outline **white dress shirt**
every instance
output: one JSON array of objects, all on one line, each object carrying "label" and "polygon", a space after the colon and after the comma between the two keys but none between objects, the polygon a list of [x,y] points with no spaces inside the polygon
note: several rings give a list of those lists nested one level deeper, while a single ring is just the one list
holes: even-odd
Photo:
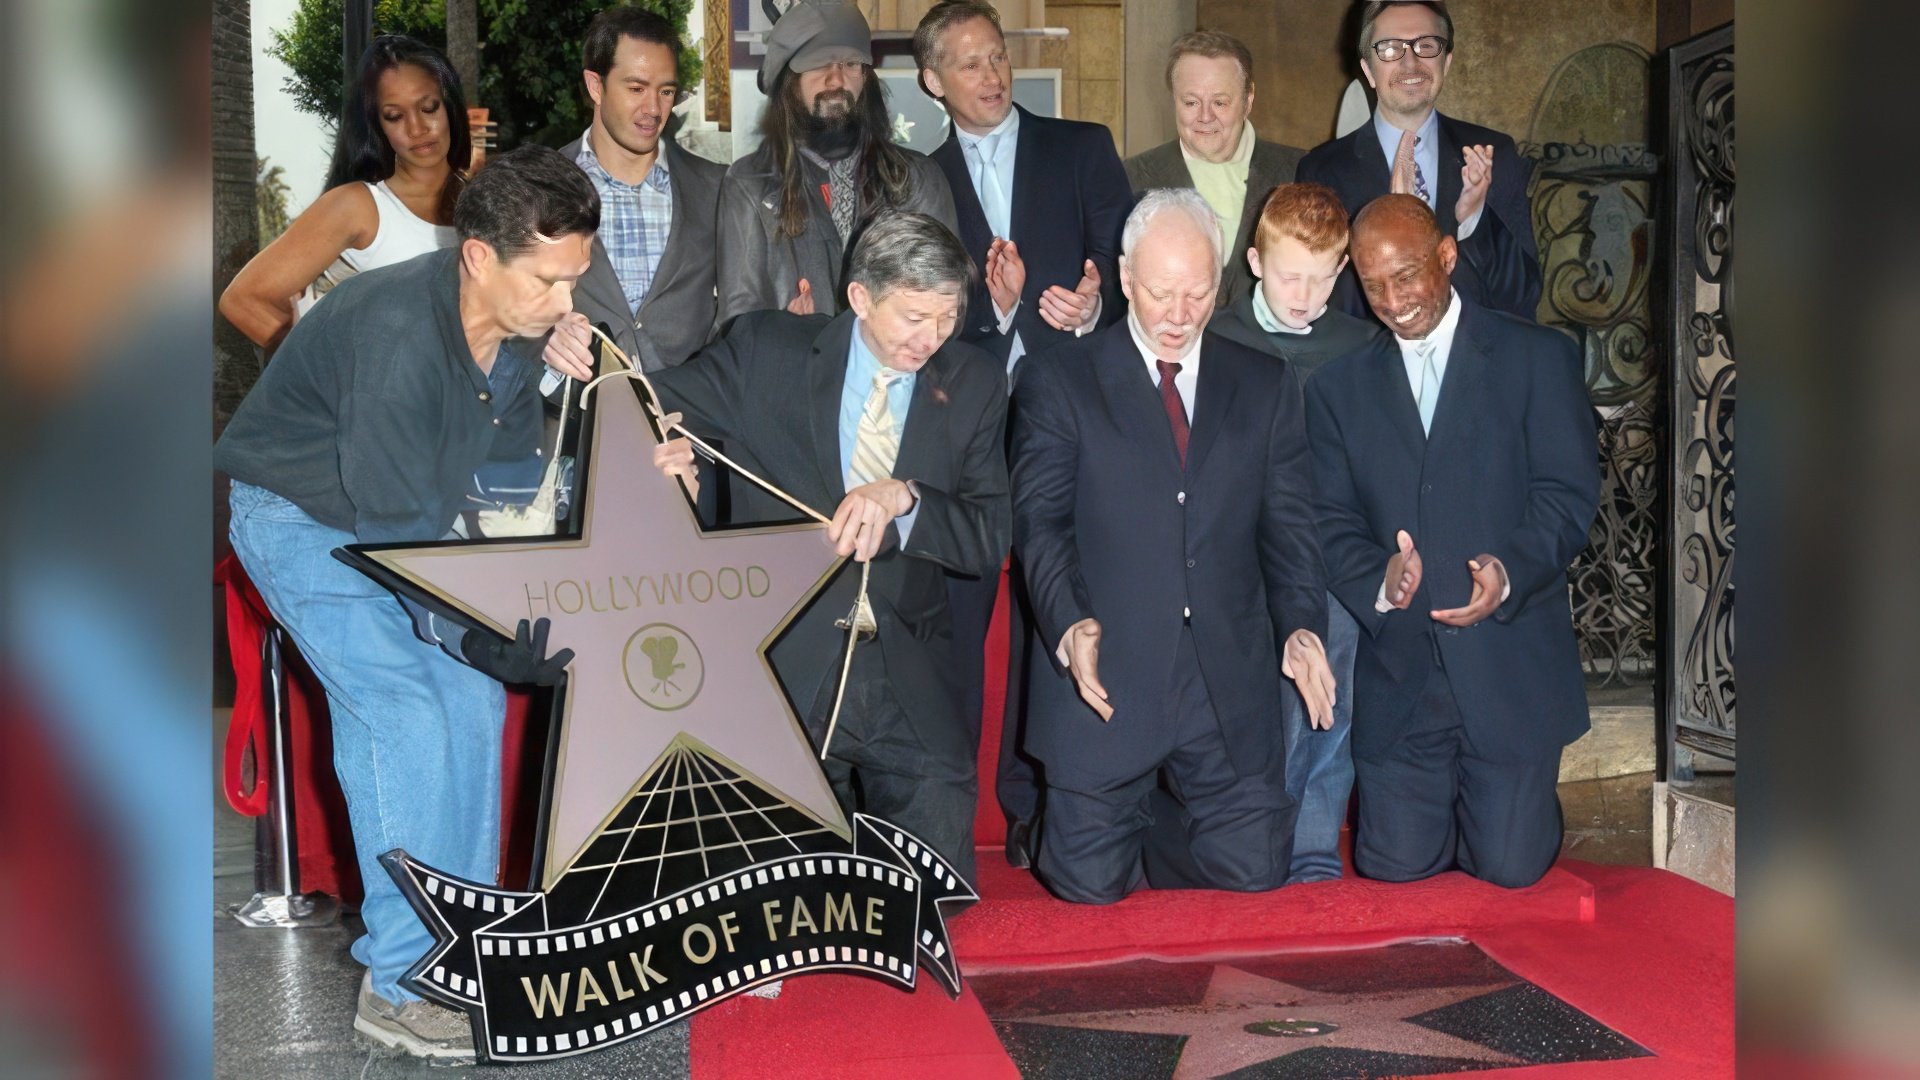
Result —
[{"label": "white dress shirt", "polygon": [[[1450,288],[1448,308],[1440,323],[1423,339],[1405,339],[1395,335],[1394,340],[1401,352],[1411,394],[1417,405],[1421,390],[1424,362],[1417,348],[1425,341],[1434,344],[1433,360],[1440,386],[1444,388],[1444,380],[1460,319],[1461,305],[1457,292]],[[1375,601],[1375,611],[1385,613],[1396,609],[1387,601],[1386,584],[1384,577]],[[1501,599],[1503,603],[1511,594],[1511,582],[1504,583]],[[1416,536],[1416,550],[1420,539]]]},{"label": "white dress shirt", "polygon": [[[1203,334],[1196,333],[1182,356],[1170,362],[1182,364],[1181,370],[1175,376],[1175,387],[1179,391],[1190,426],[1193,418],[1194,398],[1197,387],[1197,375],[1200,364],[1200,345]],[[1152,385],[1158,391],[1161,379],[1158,363],[1162,359],[1155,354],[1153,341],[1139,324],[1131,309],[1127,317],[1127,325],[1134,342],[1143,359]]]}]

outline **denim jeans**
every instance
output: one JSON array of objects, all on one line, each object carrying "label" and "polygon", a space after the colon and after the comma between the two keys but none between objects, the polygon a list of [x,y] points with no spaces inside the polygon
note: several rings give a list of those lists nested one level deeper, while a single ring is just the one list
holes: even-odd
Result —
[{"label": "denim jeans", "polygon": [[231,540],[243,566],[326,690],[332,723],[334,766],[346,800],[365,897],[361,911],[367,933],[352,945],[352,955],[371,970],[374,992],[395,1003],[414,999],[398,982],[434,941],[379,862],[378,856],[396,847],[451,876],[486,883],[497,881],[504,687],[415,636],[411,619],[393,595],[331,555],[333,548],[356,542],[354,535],[321,525],[292,503],[266,490],[236,482],[231,493]]},{"label": "denim jeans", "polygon": [[1289,680],[1283,690],[1283,716],[1286,758],[1286,789],[1299,805],[1288,884],[1339,878],[1343,872],[1338,846],[1354,778],[1350,741],[1352,720],[1353,674],[1359,631],[1358,623],[1333,595],[1328,594],[1328,636],[1325,646],[1337,689],[1333,728],[1324,731],[1311,728],[1301,696]]}]

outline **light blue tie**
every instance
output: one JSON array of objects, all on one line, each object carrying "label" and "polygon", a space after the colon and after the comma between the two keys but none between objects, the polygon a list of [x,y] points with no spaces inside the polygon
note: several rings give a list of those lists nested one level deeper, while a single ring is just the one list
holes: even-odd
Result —
[{"label": "light blue tie", "polygon": [[974,161],[975,165],[974,186],[989,226],[996,237],[1009,238],[1010,199],[1003,186],[995,162],[1002,135],[997,133],[979,140],[974,147]]},{"label": "light blue tie", "polygon": [[1415,350],[1422,362],[1420,391],[1417,404],[1423,431],[1429,434],[1441,385],[1441,378],[1438,372],[1435,358],[1436,346],[1431,340],[1424,340],[1416,344]]}]

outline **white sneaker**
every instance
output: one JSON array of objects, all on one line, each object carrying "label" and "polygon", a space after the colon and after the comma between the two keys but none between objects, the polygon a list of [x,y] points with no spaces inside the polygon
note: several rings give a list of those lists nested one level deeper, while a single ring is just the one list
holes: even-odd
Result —
[{"label": "white sneaker", "polygon": [[363,979],[359,992],[354,1029],[377,1044],[396,1049],[413,1056],[440,1059],[471,1059],[475,1057],[471,1025],[465,1014],[420,999],[397,1005],[372,991],[370,971]]}]

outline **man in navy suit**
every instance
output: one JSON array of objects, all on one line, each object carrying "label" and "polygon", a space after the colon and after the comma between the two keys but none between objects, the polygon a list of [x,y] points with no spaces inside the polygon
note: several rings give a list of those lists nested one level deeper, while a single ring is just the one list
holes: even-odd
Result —
[{"label": "man in navy suit", "polygon": [[[1133,198],[1109,131],[1101,125],[1036,116],[1013,104],[1013,75],[996,11],[979,0],[947,0],[932,7],[915,29],[914,50],[924,90],[942,103],[952,122],[950,137],[931,154],[953,190],[961,240],[983,273],[968,302],[960,340],[981,346],[1003,362],[1012,385],[1022,358],[1116,321],[1122,312],[1116,265],[1122,226]],[[1037,811],[1038,787],[1034,763],[1018,749],[1023,718],[1025,657],[1030,631],[1017,567],[1010,578],[1008,675],[997,794],[1009,822],[1007,856],[1016,867],[1029,864],[1030,825]],[[955,616],[956,664],[977,742],[985,671],[984,642],[1000,576],[949,579]]]},{"label": "man in navy suit", "polygon": [[1150,191],[1130,215],[1122,237],[1121,285],[1131,307],[1124,322],[1031,359],[1016,394],[1013,480],[1016,551],[1026,567],[1037,626],[1054,665],[1033,670],[1027,747],[1045,764],[1048,789],[1035,868],[1043,882],[1062,899],[1111,903],[1143,884],[1257,891],[1281,886],[1288,874],[1295,804],[1286,791],[1281,676],[1293,678],[1320,728],[1330,724],[1334,685],[1321,642],[1326,626],[1325,577],[1312,518],[1312,483],[1299,382],[1286,362],[1204,332],[1220,285],[1224,238],[1209,203],[1191,188]]},{"label": "man in navy suit", "polygon": [[[1338,192],[1351,215],[1385,193],[1413,194],[1427,204],[1458,248],[1458,266],[1452,277],[1454,288],[1473,303],[1534,321],[1543,284],[1527,191],[1531,170],[1506,134],[1439,114],[1435,107],[1453,58],[1453,23],[1443,2],[1368,2],[1363,12],[1359,38],[1361,67],[1378,100],[1372,122],[1312,150],[1299,166],[1297,179],[1325,184]],[[1351,272],[1336,293],[1336,304],[1353,315],[1368,313]]]},{"label": "man in navy suit", "polygon": [[1575,344],[1558,332],[1493,311],[1466,298],[1448,284],[1458,259],[1455,243],[1417,196],[1387,195],[1364,209],[1353,224],[1352,257],[1369,302],[1395,337],[1335,361],[1316,374],[1307,391],[1320,532],[1331,590],[1363,629],[1355,664],[1353,750],[1359,813],[1353,858],[1360,874],[1384,880],[1415,880],[1455,868],[1500,885],[1519,888],[1540,879],[1559,852],[1562,834],[1557,784],[1561,749],[1588,729],[1587,705],[1568,599],[1566,567],[1585,546],[1599,496],[1596,428]]}]

